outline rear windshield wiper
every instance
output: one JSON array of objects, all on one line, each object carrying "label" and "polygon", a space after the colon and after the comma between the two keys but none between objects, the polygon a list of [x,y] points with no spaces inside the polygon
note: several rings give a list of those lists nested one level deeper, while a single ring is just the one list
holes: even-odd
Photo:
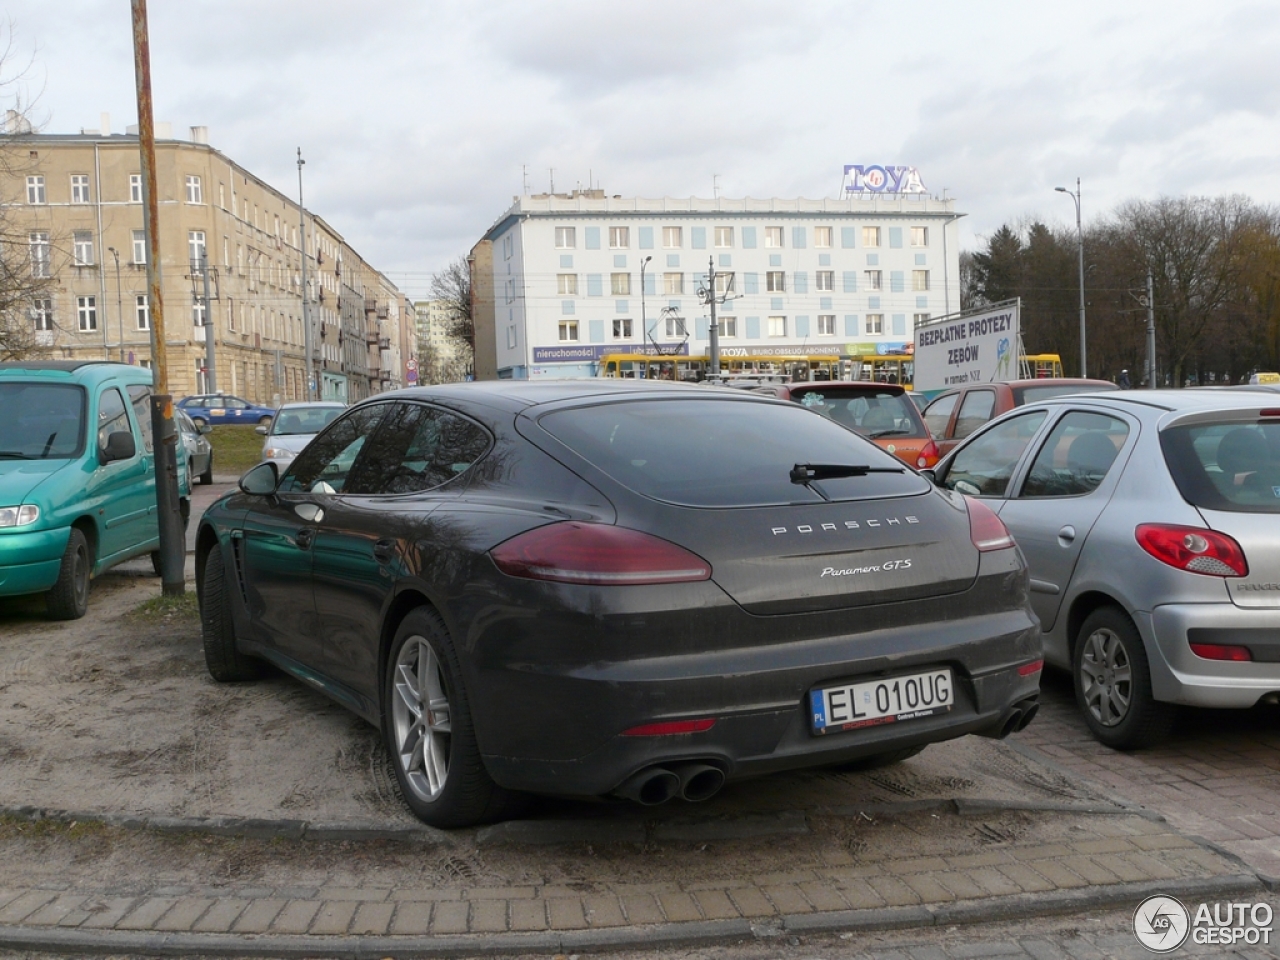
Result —
[{"label": "rear windshield wiper", "polygon": [[26,460],[39,458],[33,457],[19,451],[0,450],[0,459],[17,459]]},{"label": "rear windshield wiper", "polygon": [[795,484],[805,484],[826,479],[860,477],[872,473],[906,473],[906,467],[874,467],[867,465],[828,464],[795,464],[790,472],[790,481]]},{"label": "rear windshield wiper", "polygon": [[912,433],[913,431],[909,429],[897,428],[889,428],[870,432],[866,436],[871,439],[877,439],[885,436],[898,435],[907,435]]}]

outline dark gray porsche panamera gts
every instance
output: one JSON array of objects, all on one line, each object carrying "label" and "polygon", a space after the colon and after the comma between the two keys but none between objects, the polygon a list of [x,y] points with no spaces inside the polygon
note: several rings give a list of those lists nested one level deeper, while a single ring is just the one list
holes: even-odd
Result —
[{"label": "dark gray porsche panamera gts", "polygon": [[274,464],[259,464],[202,517],[196,551],[205,652],[211,675],[225,681],[252,679],[268,661],[330,696],[381,729],[407,802],[429,824],[452,828],[508,815],[521,793],[627,797],[643,803],[707,799],[728,779],[822,764],[893,762],[932,743],[974,733],[999,737],[1023,726],[1035,713],[1042,653],[1022,557],[998,518],[980,503],[937,488],[872,443],[797,404],[716,388],[644,382],[556,381],[459,384],[386,393],[354,406],[321,433],[280,477]]}]

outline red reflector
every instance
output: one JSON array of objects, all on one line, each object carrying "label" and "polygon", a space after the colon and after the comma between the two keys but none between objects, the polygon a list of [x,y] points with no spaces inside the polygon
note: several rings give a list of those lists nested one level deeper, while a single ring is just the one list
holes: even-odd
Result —
[{"label": "red reflector", "polygon": [[1271,408],[1269,409],[1264,409],[1260,411],[1260,416],[1265,417],[1280,417],[1280,409]]},{"label": "red reflector", "polygon": [[1018,667],[1018,674],[1025,677],[1043,670],[1043,659],[1031,662]]},{"label": "red reflector", "polygon": [[1248,575],[1248,564],[1240,546],[1232,537],[1208,529],[1164,524],[1141,524],[1134,530],[1137,541],[1146,552],[1162,562],[1181,570],[1198,574],[1223,577]]},{"label": "red reflector", "polygon": [[567,521],[536,528],[502,543],[491,550],[490,555],[500,570],[511,576],[529,579],[598,585],[625,585],[658,584],[706,580],[712,575],[710,565],[701,558],[669,541],[638,531],[604,524]]},{"label": "red reflector", "polygon": [[1210,660],[1242,662],[1251,662],[1253,658],[1251,652],[1247,647],[1232,645],[1206,644],[1200,643],[1190,643],[1191,650],[1199,657]]},{"label": "red reflector", "polygon": [[985,552],[1014,547],[1014,539],[996,513],[979,500],[965,496],[968,506],[972,542],[980,552]]},{"label": "red reflector", "polygon": [[623,732],[621,736],[636,737],[648,737],[667,736],[703,732],[712,728],[716,721],[713,717],[704,719],[662,722],[637,726]]}]

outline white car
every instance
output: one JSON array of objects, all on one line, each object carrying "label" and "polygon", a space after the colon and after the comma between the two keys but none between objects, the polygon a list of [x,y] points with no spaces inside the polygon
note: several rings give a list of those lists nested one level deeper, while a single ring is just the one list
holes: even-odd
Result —
[{"label": "white car", "polygon": [[275,462],[283,471],[315,435],[336,418],[347,407],[341,402],[297,402],[282,405],[269,425],[263,425],[256,428],[257,432],[266,436],[262,454],[263,460]]}]

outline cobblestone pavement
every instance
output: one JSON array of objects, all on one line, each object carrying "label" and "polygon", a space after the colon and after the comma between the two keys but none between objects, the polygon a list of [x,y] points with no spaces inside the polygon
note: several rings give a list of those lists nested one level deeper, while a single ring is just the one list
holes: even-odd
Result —
[{"label": "cobblestone pavement", "polygon": [[1063,672],[1047,671],[1042,682],[1042,708],[1036,719],[1014,742],[1053,762],[1057,769],[1090,781],[1105,793],[1157,812],[1185,832],[1214,842],[1266,876],[1280,879],[1280,707],[1259,707],[1249,711],[1185,710],[1173,735],[1164,743],[1151,749],[1123,753],[1104,747],[1091,737],[1075,706],[1069,678]]}]

